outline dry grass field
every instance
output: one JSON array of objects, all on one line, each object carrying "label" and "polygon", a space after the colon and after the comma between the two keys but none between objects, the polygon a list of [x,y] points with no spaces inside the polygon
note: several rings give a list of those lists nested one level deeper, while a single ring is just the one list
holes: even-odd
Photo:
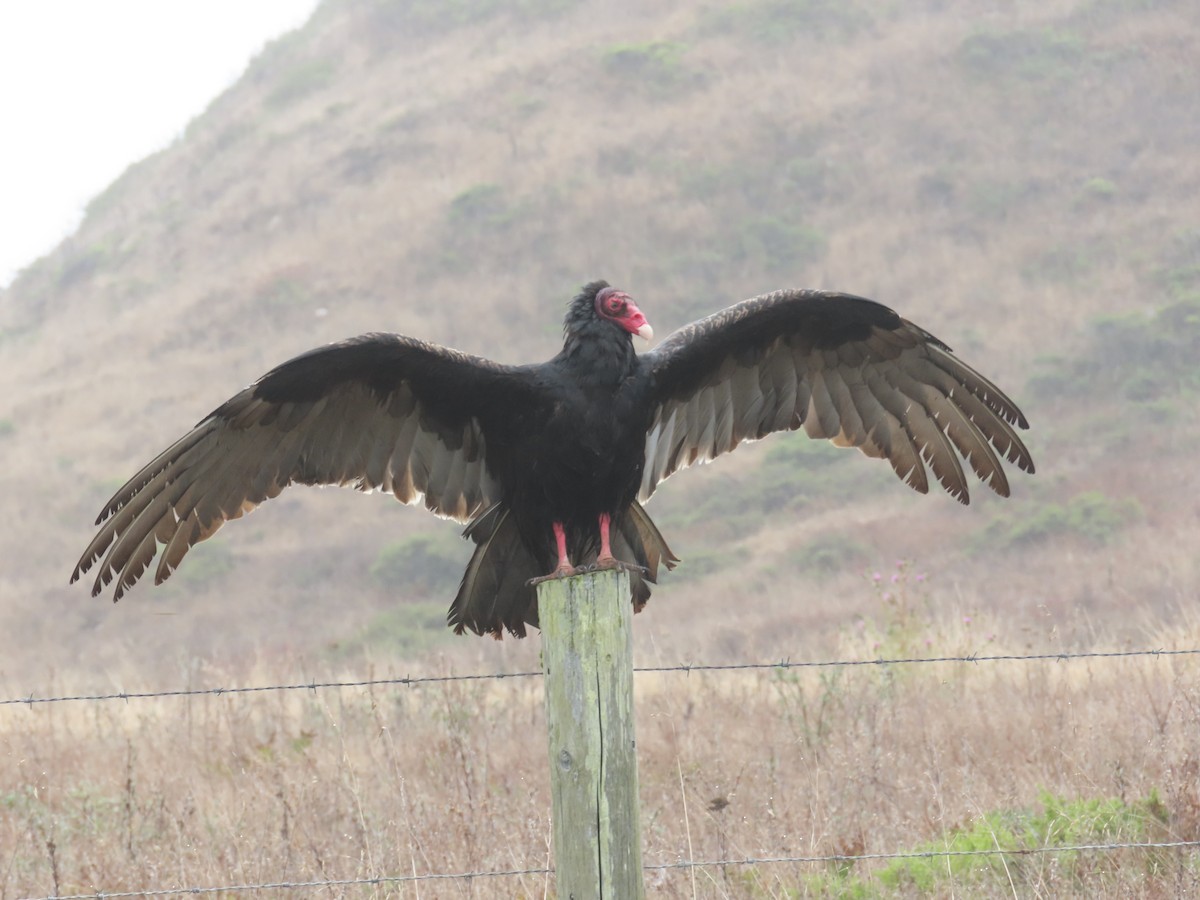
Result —
[{"label": "dry grass field", "polygon": [[[701,860],[1003,849],[1200,840],[1200,657],[1179,656],[643,674],[637,680],[638,740],[646,864]],[[525,678],[4,708],[0,846],[0,896],[20,896],[540,869],[552,866],[545,728],[539,678]],[[768,863],[651,870],[646,879],[651,896],[746,898],[818,896],[1189,897],[1200,888],[1195,851],[1115,851],[840,863]],[[854,660],[907,652],[959,653],[979,647],[974,630],[998,627],[987,619],[938,628],[918,613],[883,603],[879,615],[849,628],[836,652]],[[316,893],[334,896],[461,897],[553,897],[552,876],[529,874],[327,888]],[[281,660],[234,678],[230,672],[204,671],[202,683],[267,683]],[[1194,624],[1156,637],[1157,648],[1197,647],[1200,636]],[[1013,645],[1018,635],[988,633],[985,648]]]},{"label": "dry grass field", "polygon": [[[637,666],[1200,648],[1200,154],[1200,7],[1192,0],[919,1],[901,4],[801,0],[572,2],[568,0],[324,0],[306,27],[276,42],[167,149],[137,164],[92,203],[80,230],[0,293],[0,699],[537,670],[538,642],[454,640],[441,623],[468,553],[452,524],[348,491],[290,491],[195,550],[166,586],[141,585],[117,606],[65,582],[103,500],[150,456],[271,365],[320,343],[375,329],[409,333],[512,363],[554,353],[563,304],[584,280],[601,276],[631,291],[660,334],[741,298],[785,286],[829,287],[875,297],[935,333],[1008,391],[1029,416],[1037,476],[1015,478],[1009,501],[974,493],[970,507],[912,493],[878,463],[787,435],[665,483],[650,509],[683,562],[634,622]],[[636,681],[646,863],[1200,840],[1200,658],[1172,656],[642,674]],[[543,868],[551,864],[541,684],[535,679],[0,706],[0,897]],[[652,897],[1190,896],[1199,892],[1200,853],[1125,851],[653,869]],[[552,896],[544,874],[292,890],[331,896]]]}]

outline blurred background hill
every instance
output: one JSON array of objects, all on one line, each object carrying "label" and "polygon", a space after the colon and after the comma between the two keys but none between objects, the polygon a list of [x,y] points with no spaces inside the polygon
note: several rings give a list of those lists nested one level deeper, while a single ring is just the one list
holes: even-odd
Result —
[{"label": "blurred background hill", "polygon": [[434,652],[465,666],[528,663],[538,644],[451,639],[442,622],[468,554],[454,524],[353,491],[292,490],[196,549],[164,588],[142,585],[116,607],[66,580],[103,502],[131,473],[224,399],[280,361],[320,343],[371,330],[400,331],[512,363],[556,353],[563,305],[583,281],[600,276],[632,293],[660,334],[742,298],[790,285],[845,290],[879,299],[930,330],[1003,387],[1028,413],[1038,475],[1015,477],[1011,501],[977,494],[969,508],[909,491],[880,463],[788,435],[668,481],[650,508],[683,562],[637,621],[641,654],[708,661],[814,654],[880,598],[874,575],[906,559],[929,580],[925,602],[967,618],[985,610],[1029,648],[1148,640],[1168,621],[1192,617],[1200,583],[1200,414],[1200,8],[1191,0],[1072,0],[886,4],[800,0],[583,4],[561,0],[324,0],[306,26],[271,44],[172,146],[136,164],[90,203],[80,229],[0,293],[0,485],[6,514],[0,524],[0,682],[27,691],[44,671],[66,678],[177,669],[198,657],[230,661],[297,656],[315,665],[406,660]]}]

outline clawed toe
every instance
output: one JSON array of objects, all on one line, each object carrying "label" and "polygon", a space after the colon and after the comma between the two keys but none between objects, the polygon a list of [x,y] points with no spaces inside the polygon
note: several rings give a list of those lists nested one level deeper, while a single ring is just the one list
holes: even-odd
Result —
[{"label": "clawed toe", "polygon": [[606,558],[599,558],[595,563],[588,567],[589,571],[610,570],[618,570],[630,572],[636,572],[644,575],[648,575],[648,570],[642,566],[622,561],[610,556]]},{"label": "clawed toe", "polygon": [[581,573],[582,570],[575,567],[561,565],[549,574],[530,579],[525,583],[529,586],[535,586],[547,582],[573,576]]}]

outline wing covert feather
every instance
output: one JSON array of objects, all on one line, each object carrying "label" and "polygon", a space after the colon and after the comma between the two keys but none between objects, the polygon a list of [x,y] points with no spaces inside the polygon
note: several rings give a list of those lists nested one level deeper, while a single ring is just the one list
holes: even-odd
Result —
[{"label": "wing covert feather", "polygon": [[681,468],[707,460],[773,432],[803,428],[808,435],[888,460],[897,476],[920,493],[929,491],[928,467],[945,490],[964,504],[969,501],[968,484],[960,455],[979,479],[1004,497],[1010,490],[1000,457],[1031,473],[1034,461],[1015,430],[1029,425],[1017,406],[992,382],[956,358],[940,340],[879,303],[850,295],[815,291],[782,291],[748,300],[678,330],[642,358],[651,375],[654,412],[646,443],[647,455],[639,499],[648,499],[660,482]]},{"label": "wing covert feather", "polygon": [[421,501],[436,514],[464,521],[500,497],[487,457],[488,432],[505,427],[497,409],[507,403],[529,403],[535,387],[527,368],[510,367],[397,335],[368,335],[306,353],[277,368],[227,401],[142,469],[106,502],[97,521],[100,529],[80,558],[72,576],[73,582],[99,561],[92,595],[115,580],[115,601],[143,575],[161,546],[155,582],[165,581],[194,545],[292,484],[345,485],[364,491],[385,490],[407,504]]}]

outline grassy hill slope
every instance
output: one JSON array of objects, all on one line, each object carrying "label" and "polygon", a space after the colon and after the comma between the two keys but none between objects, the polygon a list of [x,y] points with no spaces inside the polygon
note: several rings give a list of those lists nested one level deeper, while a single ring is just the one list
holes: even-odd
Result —
[{"label": "grassy hill slope", "polygon": [[[782,286],[832,287],[875,297],[929,328],[1012,393],[1031,416],[1039,476],[1019,480],[1009,503],[982,496],[969,508],[912,494],[876,463],[787,437],[669,482],[652,508],[685,563],[639,620],[640,639],[657,654],[754,655],[810,650],[877,599],[860,577],[898,558],[917,558],[946,585],[933,601],[951,609],[997,608],[1029,623],[1031,643],[1129,632],[1197,595],[1200,468],[1193,459],[1200,324],[1200,103],[1195,87],[1200,15],[1191,0],[1054,0],[1044,3],[870,4],[797,0],[625,3],[325,0],[307,26],[271,45],[172,147],[133,166],[90,206],[80,230],[0,296],[0,411],[4,632],[0,674],[11,678],[31,667],[141,669],[198,653],[415,652],[442,638],[437,624],[467,554],[446,523],[348,492],[291,491],[197,550],[164,589],[140,588],[116,609],[65,582],[101,502],[138,466],[226,397],[279,361],[317,344],[368,330],[402,331],[511,362],[555,352],[562,306],[582,281],[602,276],[632,292],[660,333],[730,302]],[[458,654],[520,654],[508,647],[454,647]]]}]

